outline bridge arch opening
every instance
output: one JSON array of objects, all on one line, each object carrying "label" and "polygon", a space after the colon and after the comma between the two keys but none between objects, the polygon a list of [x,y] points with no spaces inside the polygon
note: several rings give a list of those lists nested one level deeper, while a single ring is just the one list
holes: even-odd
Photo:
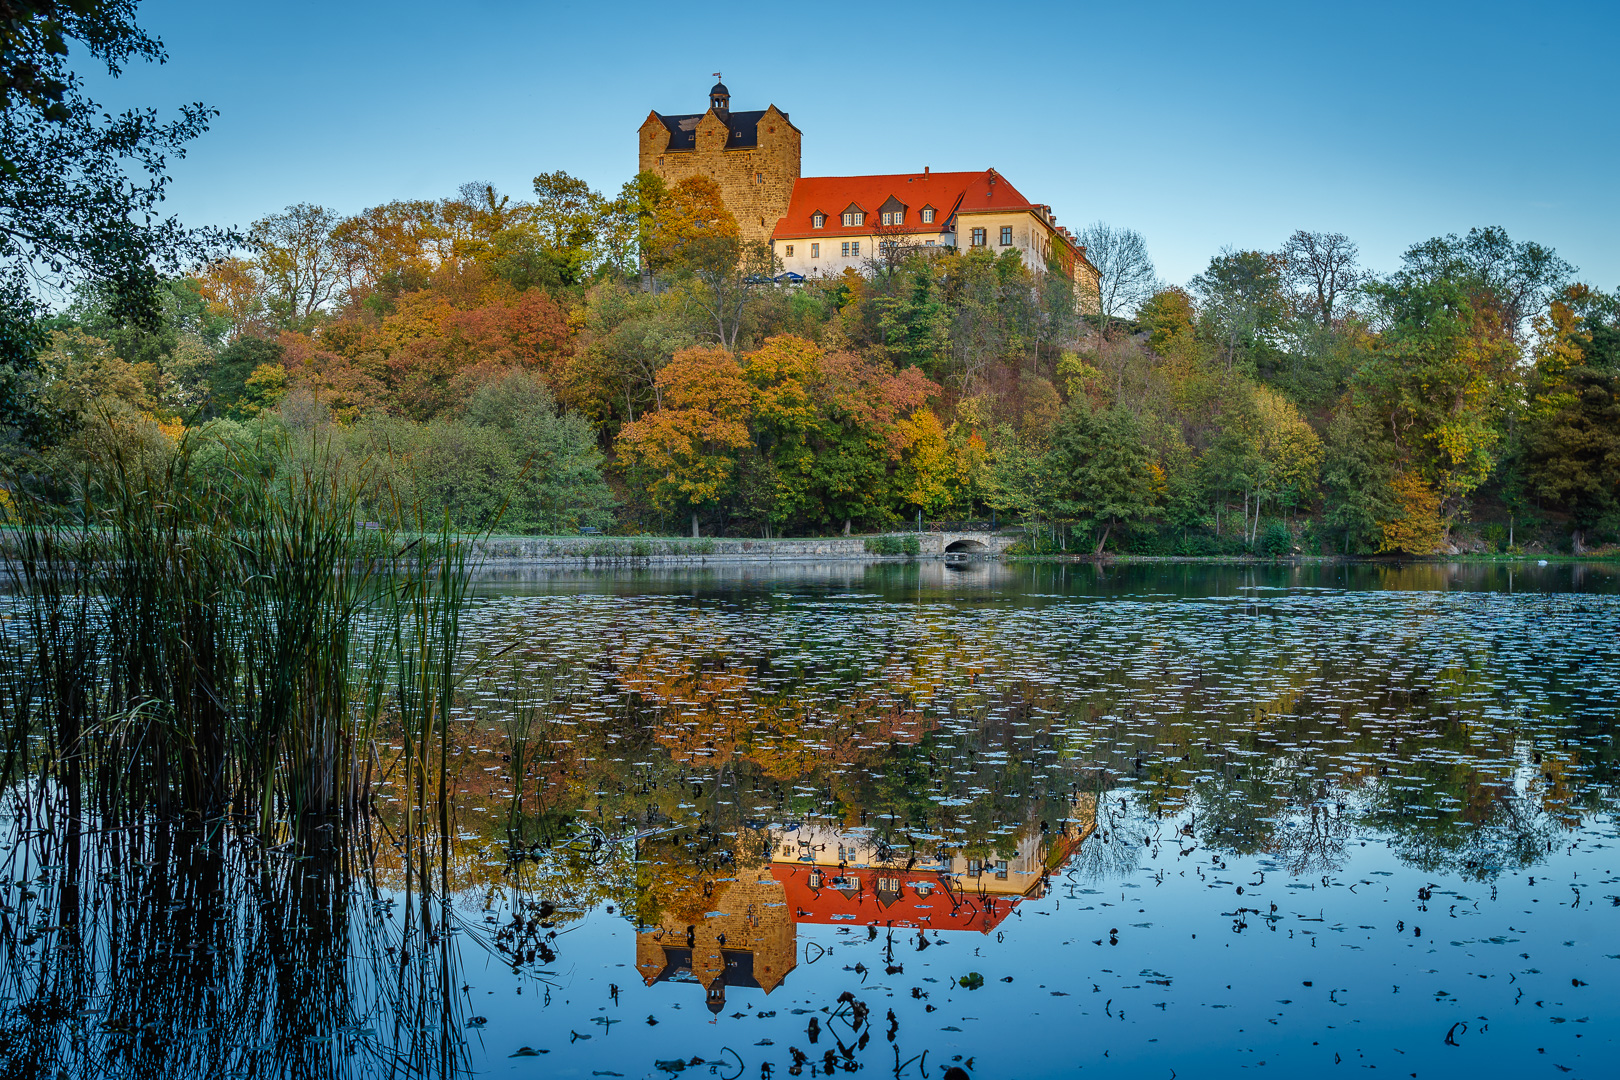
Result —
[{"label": "bridge arch opening", "polygon": [[963,538],[952,542],[945,547],[945,552],[949,554],[982,554],[987,553],[992,549],[986,544],[978,540]]}]

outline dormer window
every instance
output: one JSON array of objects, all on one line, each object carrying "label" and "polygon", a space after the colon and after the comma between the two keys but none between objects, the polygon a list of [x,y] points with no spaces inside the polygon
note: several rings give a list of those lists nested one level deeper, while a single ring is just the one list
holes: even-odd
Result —
[{"label": "dormer window", "polygon": [[812,227],[818,229],[824,228],[826,217],[823,213],[818,212],[812,215]]},{"label": "dormer window", "polygon": [[922,222],[926,224],[932,224],[935,220],[935,210],[932,206],[923,208],[920,212]]},{"label": "dormer window", "polygon": [[880,220],[883,226],[900,226],[904,222],[906,207],[901,201],[891,195],[879,208]]},{"label": "dormer window", "polygon": [[859,226],[864,224],[864,212],[858,211],[845,211],[842,215],[842,224],[847,227],[852,226]]}]

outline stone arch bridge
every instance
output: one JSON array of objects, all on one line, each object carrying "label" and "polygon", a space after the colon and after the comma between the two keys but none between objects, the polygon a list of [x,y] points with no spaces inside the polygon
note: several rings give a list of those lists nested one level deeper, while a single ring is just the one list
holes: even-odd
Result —
[{"label": "stone arch bridge", "polygon": [[999,556],[1024,537],[1020,534],[993,533],[982,531],[974,532],[950,532],[926,533],[919,535],[921,555],[957,556]]}]

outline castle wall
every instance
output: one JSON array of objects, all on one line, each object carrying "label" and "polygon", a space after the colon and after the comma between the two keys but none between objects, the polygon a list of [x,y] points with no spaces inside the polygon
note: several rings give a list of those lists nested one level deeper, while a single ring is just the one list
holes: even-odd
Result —
[{"label": "castle wall", "polygon": [[668,151],[669,132],[657,118],[649,117],[639,132],[639,170],[653,172],[671,186],[695,174],[711,177],[719,186],[725,205],[737,220],[742,240],[768,242],[778,220],[786,213],[801,166],[801,135],[773,105],[758,123],[758,147],[726,150],[726,125],[712,109],[698,125],[696,150]]}]

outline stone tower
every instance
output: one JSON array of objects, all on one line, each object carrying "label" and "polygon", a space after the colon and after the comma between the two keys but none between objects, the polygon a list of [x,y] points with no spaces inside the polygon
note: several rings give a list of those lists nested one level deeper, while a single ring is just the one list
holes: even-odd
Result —
[{"label": "stone tower", "polygon": [[729,89],[719,81],[710,91],[708,111],[696,114],[661,114],[652,110],[639,129],[639,171],[651,171],[671,186],[692,175],[706,175],[718,184],[725,204],[737,220],[742,240],[768,242],[779,218],[786,213],[801,166],[801,133],[774,104],[761,111],[731,111]]}]

